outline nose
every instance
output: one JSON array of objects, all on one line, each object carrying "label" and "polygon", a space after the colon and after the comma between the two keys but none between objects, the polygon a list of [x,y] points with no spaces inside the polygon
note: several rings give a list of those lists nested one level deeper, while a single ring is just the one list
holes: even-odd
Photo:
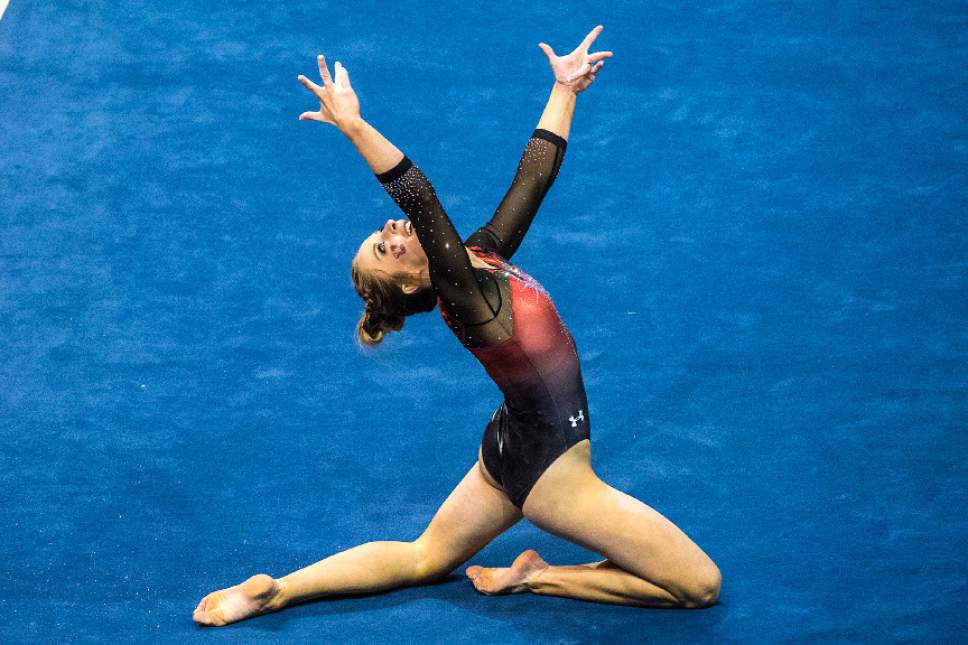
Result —
[{"label": "nose", "polygon": [[403,228],[404,220],[396,220],[388,219],[384,226],[382,230],[383,233],[392,235],[392,234],[396,233],[405,234],[405,229]]}]

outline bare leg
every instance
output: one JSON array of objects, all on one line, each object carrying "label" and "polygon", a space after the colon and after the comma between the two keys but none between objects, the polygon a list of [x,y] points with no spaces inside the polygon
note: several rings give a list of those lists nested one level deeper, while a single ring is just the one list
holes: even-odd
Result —
[{"label": "bare leg", "polygon": [[618,567],[608,560],[580,565],[553,566],[546,563],[535,550],[527,550],[517,557],[510,568],[493,568],[469,567],[466,572],[477,590],[487,595],[528,592],[606,603],[654,607],[680,607],[680,601],[663,589]]},{"label": "bare leg", "polygon": [[557,460],[540,478],[525,502],[524,515],[541,528],[608,557],[605,562],[586,565],[556,567],[536,565],[533,551],[521,555],[509,569],[485,569],[470,567],[467,572],[479,590],[488,593],[530,592],[597,601],[653,607],[706,607],[716,602],[721,582],[720,572],[712,560],[675,525],[652,508],[600,481],[590,467],[590,446],[587,440],[574,446]]},{"label": "bare leg", "polygon": [[312,599],[336,594],[376,592],[396,587],[425,583],[445,576],[521,518],[521,513],[502,492],[485,481],[479,467],[476,463],[442,505],[423,534],[413,542],[384,541],[367,543],[339,553],[276,580],[264,574],[254,576],[240,585],[208,594],[196,608],[193,618],[200,625],[222,625],[255,615],[263,614]]},{"label": "bare leg", "polygon": [[606,560],[597,563],[569,566],[551,566],[529,581],[529,589],[533,593],[568,597],[599,602],[650,607],[674,608],[683,606],[682,602],[668,591],[648,581],[620,568],[610,561]]},{"label": "bare leg", "polygon": [[278,580],[281,587],[280,599],[286,606],[333,594],[373,593],[397,587],[416,584],[426,579],[421,573],[417,542],[389,541],[374,541],[345,550],[292,573]]}]

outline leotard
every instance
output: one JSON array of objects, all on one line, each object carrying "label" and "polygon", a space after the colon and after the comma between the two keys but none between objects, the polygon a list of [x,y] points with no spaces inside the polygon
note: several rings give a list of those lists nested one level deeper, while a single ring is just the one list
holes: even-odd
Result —
[{"label": "leotard", "polygon": [[[571,446],[590,436],[589,412],[575,343],[542,285],[508,261],[519,246],[560,167],[567,141],[550,131],[537,128],[525,148],[512,184],[491,220],[462,242],[424,173],[406,155],[392,170],[376,175],[386,191],[409,217],[429,262],[430,276],[442,317],[461,342],[479,360],[505,397],[485,428],[481,449],[484,465],[518,507],[522,507],[534,484],[551,463]],[[488,269],[473,268],[465,247],[487,263]]]}]

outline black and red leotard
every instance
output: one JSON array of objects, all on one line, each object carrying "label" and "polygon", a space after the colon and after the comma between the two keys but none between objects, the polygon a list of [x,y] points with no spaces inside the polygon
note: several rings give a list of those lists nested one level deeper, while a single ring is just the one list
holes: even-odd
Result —
[{"label": "black and red leotard", "polygon": [[[462,242],[425,175],[406,156],[392,169],[377,176],[392,199],[408,215],[429,261],[431,279],[442,317],[464,346],[478,359],[506,397],[484,430],[481,449],[485,467],[504,489],[513,503],[520,508],[543,471],[569,447],[590,436],[589,412],[575,343],[542,285],[509,262],[528,229],[543,198],[554,181],[567,146],[564,139],[549,131],[537,128],[525,148],[511,186],[491,220]],[[488,269],[472,267],[467,248],[485,262]]]}]

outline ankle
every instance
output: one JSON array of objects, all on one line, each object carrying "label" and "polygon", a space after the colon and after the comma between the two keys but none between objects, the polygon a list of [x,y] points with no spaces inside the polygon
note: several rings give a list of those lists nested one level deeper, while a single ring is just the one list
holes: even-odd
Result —
[{"label": "ankle", "polygon": [[528,592],[536,593],[546,586],[546,578],[552,568],[550,564],[540,569],[536,569],[528,574],[523,582],[523,585]]},{"label": "ankle", "polygon": [[287,592],[286,584],[283,578],[278,579],[274,579],[276,590],[275,594],[267,601],[266,608],[272,611],[277,611],[287,607],[290,603],[290,597]]}]

